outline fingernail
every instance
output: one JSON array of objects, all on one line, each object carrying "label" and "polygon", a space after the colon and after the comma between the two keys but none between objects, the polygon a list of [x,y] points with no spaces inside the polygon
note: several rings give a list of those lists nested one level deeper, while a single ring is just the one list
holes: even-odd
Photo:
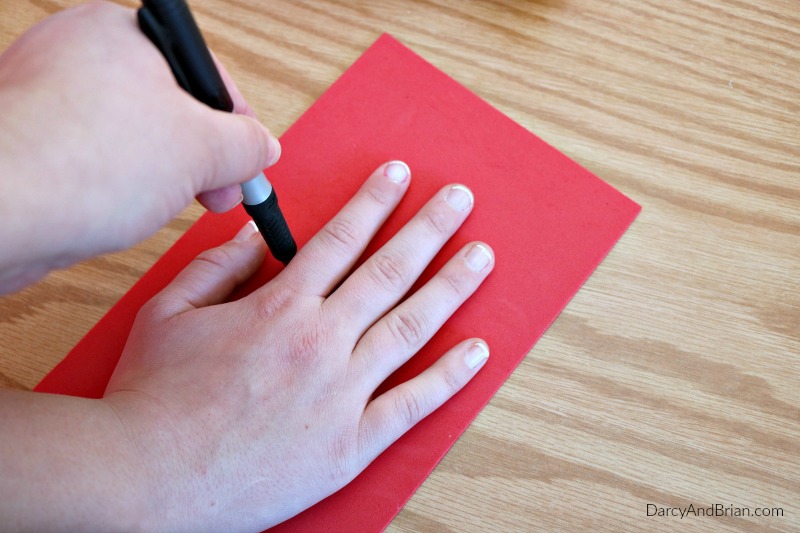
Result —
[{"label": "fingernail", "polygon": [[474,198],[472,192],[464,186],[460,185],[454,185],[448,192],[444,200],[452,207],[458,211],[464,211],[470,208],[474,202]]},{"label": "fingernail", "polygon": [[484,343],[479,341],[472,345],[467,352],[465,360],[470,369],[475,369],[485,362],[489,356],[489,347]]},{"label": "fingernail", "polygon": [[384,175],[391,181],[398,184],[406,181],[410,175],[410,170],[407,164],[401,161],[394,161],[385,166]]},{"label": "fingernail", "polygon": [[251,220],[240,229],[233,239],[233,241],[238,242],[244,242],[252,238],[258,234],[258,229],[254,221]]},{"label": "fingernail", "polygon": [[493,255],[487,247],[480,244],[476,244],[466,253],[464,260],[469,269],[475,272],[480,272],[488,266],[493,259]]},{"label": "fingernail", "polygon": [[270,153],[269,164],[270,166],[274,164],[279,160],[281,153],[282,149],[279,141],[275,136],[270,135],[269,140],[270,147],[269,149]]},{"label": "fingernail", "polygon": [[236,203],[232,206],[232,208],[236,207],[243,202],[243,194],[241,194],[240,193],[239,198]]}]

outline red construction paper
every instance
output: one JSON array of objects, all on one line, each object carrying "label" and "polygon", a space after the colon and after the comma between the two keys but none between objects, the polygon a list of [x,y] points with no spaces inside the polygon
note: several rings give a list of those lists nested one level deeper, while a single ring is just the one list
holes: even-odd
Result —
[{"label": "red construction paper", "polygon": [[[387,387],[413,377],[457,342],[472,336],[485,337],[492,350],[488,363],[463,391],[396,442],[348,486],[272,531],[376,532],[385,527],[519,363],[635,218],[639,206],[477,97],[392,38],[385,34],[284,134],[282,160],[268,172],[299,245],[304,245],[345,203],[374,169],[385,160],[400,159],[409,163],[413,176],[409,193],[366,253],[371,253],[403,225],[438,189],[450,182],[463,182],[474,191],[477,205],[466,223],[444,248],[423,276],[423,282],[460,248],[472,240],[485,240],[496,250],[496,270],[417,356],[388,379]],[[35,389],[39,391],[100,398],[118,359],[138,308],[172,279],[199,252],[229,239],[247,219],[242,210],[224,215],[205,214],[113,308]],[[245,291],[271,278],[282,267],[270,258]]]}]

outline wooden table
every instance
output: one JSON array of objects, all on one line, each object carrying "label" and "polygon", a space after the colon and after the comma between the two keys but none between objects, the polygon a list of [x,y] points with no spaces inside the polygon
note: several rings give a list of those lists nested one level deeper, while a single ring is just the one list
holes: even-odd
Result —
[{"label": "wooden table", "polygon": [[[260,117],[279,135],[383,32],[389,32],[476,93],[643,205],[643,213],[509,380],[390,526],[390,532],[411,531],[800,531],[800,113],[800,17],[796,0],[690,0],[386,1],[312,1],[200,0],[193,2],[201,27]],[[202,212],[193,205],[156,236],[129,251],[87,262],[0,301],[0,386],[31,389]],[[0,44],[5,47],[30,24],[74,1],[25,1],[0,3]],[[648,517],[648,506],[780,508],[783,517]]]}]

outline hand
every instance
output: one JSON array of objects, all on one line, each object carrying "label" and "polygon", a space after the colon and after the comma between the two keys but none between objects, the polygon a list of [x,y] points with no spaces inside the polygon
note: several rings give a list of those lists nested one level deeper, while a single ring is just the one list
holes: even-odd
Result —
[{"label": "hand", "polygon": [[202,254],[141,310],[103,400],[113,407],[134,450],[140,450],[142,484],[156,528],[188,530],[260,530],[291,517],[344,486],[389,445],[464,386],[483,365],[489,350],[481,339],[464,339],[423,374],[372,399],[374,392],[386,377],[415,354],[480,284],[494,267],[493,253],[486,244],[471,243],[459,252],[424,286],[402,303],[397,303],[473,208],[472,194],[463,185],[448,186],[437,193],[403,229],[345,280],[345,276],[406,191],[410,178],[407,165],[395,161],[379,168],[344,209],[317,234],[276,278],[245,298],[221,305],[232,289],[258,269],[266,247],[251,225],[245,226],[231,242]]},{"label": "hand", "polygon": [[0,100],[7,102],[0,120],[0,211],[5,219],[0,229],[0,293],[13,290],[37,279],[51,269],[65,266],[90,256],[127,247],[156,231],[197,196],[210,209],[220,211],[233,207],[240,199],[239,183],[251,178],[276,161],[281,150],[278,141],[257,121],[223,68],[223,75],[235,104],[235,111],[248,117],[216,111],[195,100],[177,84],[164,58],[137,27],[135,11],[111,4],[98,2],[59,12],[29,30],[0,57]]}]

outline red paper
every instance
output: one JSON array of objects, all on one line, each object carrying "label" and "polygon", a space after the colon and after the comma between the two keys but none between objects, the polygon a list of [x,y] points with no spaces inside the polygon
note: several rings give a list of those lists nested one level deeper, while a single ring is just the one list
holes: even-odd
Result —
[{"label": "red paper", "polygon": [[[488,363],[464,390],[395,443],[347,487],[272,531],[376,532],[386,526],[534,344],[638,214],[639,206],[459,85],[388,35],[384,35],[282,136],[283,159],[268,172],[299,246],[305,244],[345,203],[374,169],[386,160],[401,159],[409,163],[413,178],[408,194],[366,253],[371,253],[403,225],[438,189],[450,182],[463,182],[474,191],[477,207],[425,273],[423,282],[467,242],[486,240],[496,251],[496,267],[483,285],[416,357],[392,376],[386,386],[410,379],[460,340],[473,336],[485,337],[492,351]],[[37,387],[38,391],[100,398],[120,355],[133,320],[140,306],[172,279],[197,253],[231,238],[246,219],[242,210],[224,215],[205,214],[120,301]],[[250,287],[271,278],[281,266],[270,258]]]}]

